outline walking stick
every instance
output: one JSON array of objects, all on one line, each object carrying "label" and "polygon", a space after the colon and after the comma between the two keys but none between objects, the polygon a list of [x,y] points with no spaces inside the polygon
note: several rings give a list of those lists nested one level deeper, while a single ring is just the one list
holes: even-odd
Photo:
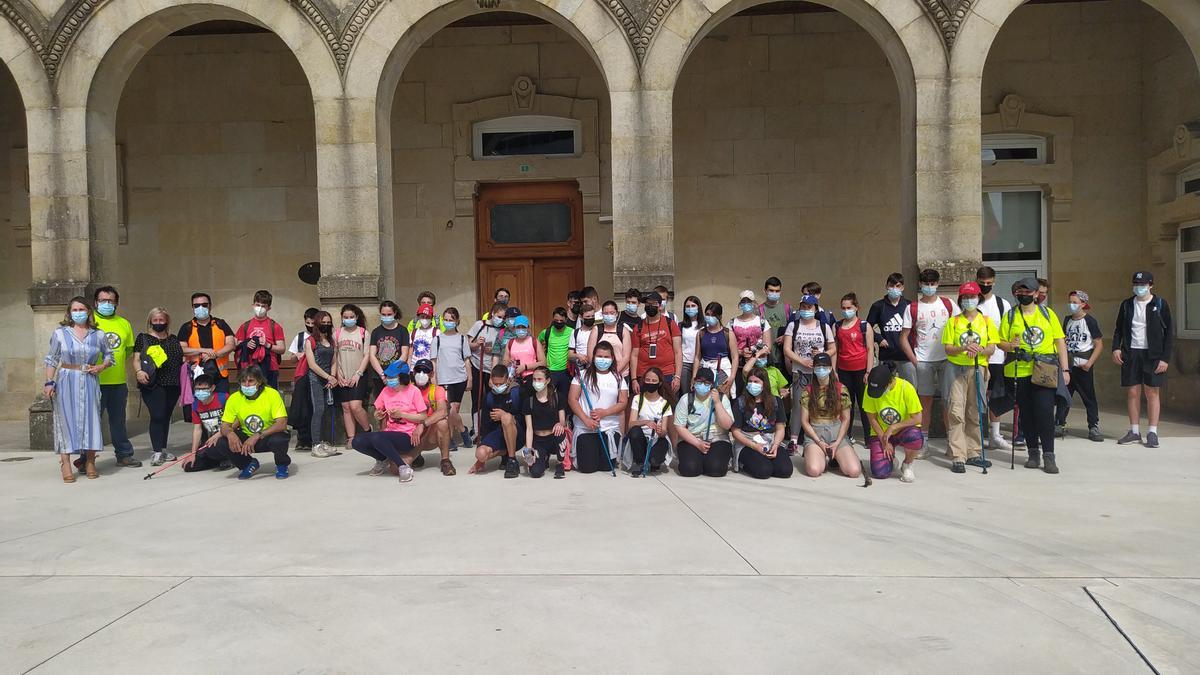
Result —
[{"label": "walking stick", "polygon": [[1015,442],[1019,432],[1019,420],[1018,409],[1016,405],[1014,405],[1013,412],[1013,442],[1011,443],[1010,460],[1010,470],[1015,470],[1015,450],[1016,442]]},{"label": "walking stick", "polygon": [[988,472],[986,454],[987,446],[990,440],[986,437],[985,428],[985,414],[986,406],[983,392],[982,375],[979,366],[979,359],[977,354],[975,357],[974,374],[975,378],[977,409],[977,416],[979,423],[981,446],[982,471],[985,476]]},{"label": "walking stick", "polygon": [[[605,432],[599,428],[599,422],[597,432],[600,438],[603,452],[612,477],[615,477],[616,475],[611,456],[609,452],[607,440],[605,436]],[[595,410],[590,398],[586,387],[581,381],[581,389],[588,407],[589,414]]]},{"label": "walking stick", "polygon": [[[646,457],[644,457],[641,476],[645,478],[648,474],[648,467],[650,466],[651,460],[652,450],[658,439],[657,432],[657,425],[655,426],[647,443]],[[656,418],[654,421],[656,425],[660,422],[661,418]]]},{"label": "walking stick", "polygon": [[143,477],[143,480],[148,480],[169,468],[194,456],[198,451],[197,449],[196,451],[192,451],[166,464]]}]

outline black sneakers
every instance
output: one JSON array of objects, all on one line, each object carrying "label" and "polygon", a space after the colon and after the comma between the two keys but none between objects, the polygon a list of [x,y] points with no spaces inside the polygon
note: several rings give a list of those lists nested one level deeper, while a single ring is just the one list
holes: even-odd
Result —
[{"label": "black sneakers", "polygon": [[1103,442],[1104,438],[1099,429],[1098,426],[1090,426],[1088,432],[1088,439],[1093,442]]},{"label": "black sneakers", "polygon": [[554,472],[554,479],[561,479],[565,477],[565,472],[563,464],[560,462],[556,464]]},{"label": "black sneakers", "polygon": [[1158,436],[1156,432],[1148,432],[1145,443],[1145,447],[1150,448],[1158,448],[1159,446]]},{"label": "black sneakers", "polygon": [[951,467],[951,471],[954,473],[961,474],[965,473],[965,464],[962,462],[954,461]]},{"label": "black sneakers", "polygon": [[504,464],[504,478],[509,479],[519,477],[519,463],[513,458],[507,458],[507,457],[502,460]]}]

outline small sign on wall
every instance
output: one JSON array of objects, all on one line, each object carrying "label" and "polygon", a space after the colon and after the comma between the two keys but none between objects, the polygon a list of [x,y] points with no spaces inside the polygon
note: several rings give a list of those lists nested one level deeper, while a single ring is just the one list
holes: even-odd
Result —
[{"label": "small sign on wall", "polygon": [[530,165],[526,164],[521,164],[519,167],[520,172],[523,173],[529,173],[530,171]]}]

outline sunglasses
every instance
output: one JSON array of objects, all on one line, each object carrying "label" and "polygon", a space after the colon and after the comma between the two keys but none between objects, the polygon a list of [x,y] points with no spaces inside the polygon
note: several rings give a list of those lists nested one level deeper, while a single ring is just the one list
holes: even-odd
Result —
[{"label": "sunglasses", "polygon": [[207,308],[211,306],[211,303],[195,303],[192,305],[194,308],[198,308],[203,307]]}]

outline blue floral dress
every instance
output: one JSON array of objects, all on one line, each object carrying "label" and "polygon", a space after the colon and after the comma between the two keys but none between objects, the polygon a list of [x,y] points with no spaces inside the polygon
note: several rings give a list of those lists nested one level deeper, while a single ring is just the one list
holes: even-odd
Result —
[{"label": "blue floral dress", "polygon": [[46,366],[58,368],[55,375],[54,418],[53,425],[55,452],[61,454],[76,454],[90,450],[97,451],[104,447],[100,421],[100,388],[97,374],[86,374],[79,370],[60,368],[64,364],[78,366],[103,363],[112,364],[113,357],[104,333],[92,328],[81,341],[75,334],[73,328],[64,326],[55,330],[50,339],[49,350],[44,362]]}]

